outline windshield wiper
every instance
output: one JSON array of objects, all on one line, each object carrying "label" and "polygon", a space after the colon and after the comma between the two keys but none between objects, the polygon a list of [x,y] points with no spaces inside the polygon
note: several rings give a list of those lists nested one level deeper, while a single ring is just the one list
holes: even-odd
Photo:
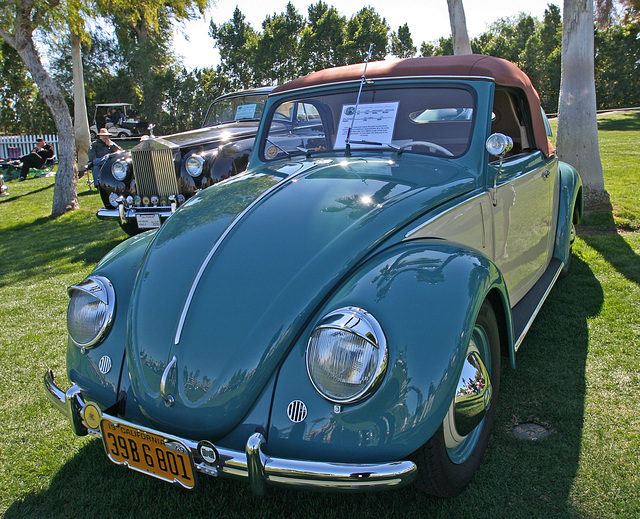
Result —
[{"label": "windshield wiper", "polygon": [[384,146],[392,150],[396,151],[400,151],[401,147],[398,146],[390,143],[385,143],[370,141],[363,140],[357,141],[352,141],[354,140],[350,141],[349,140],[349,144],[371,145],[374,146]]}]

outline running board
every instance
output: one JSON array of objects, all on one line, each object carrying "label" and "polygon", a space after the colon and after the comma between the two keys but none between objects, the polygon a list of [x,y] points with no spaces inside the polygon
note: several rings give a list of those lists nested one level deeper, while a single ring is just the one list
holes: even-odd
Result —
[{"label": "running board", "polygon": [[546,299],[554,285],[564,265],[562,261],[554,257],[545,272],[523,299],[512,309],[512,315],[515,341],[515,350],[518,350],[525,336]]}]

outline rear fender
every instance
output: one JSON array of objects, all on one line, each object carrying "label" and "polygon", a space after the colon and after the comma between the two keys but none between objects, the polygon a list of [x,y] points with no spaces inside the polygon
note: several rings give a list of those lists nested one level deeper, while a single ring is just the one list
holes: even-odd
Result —
[{"label": "rear fender", "polygon": [[[469,338],[484,299],[493,290],[509,309],[506,287],[498,269],[485,257],[472,249],[440,240],[414,240],[389,249],[370,259],[340,287],[320,310],[300,338],[281,368],[275,390],[268,440],[269,454],[276,456],[312,457],[319,460],[347,462],[401,459],[428,441],[443,421],[455,392]],[[337,406],[322,397],[313,387],[307,374],[305,356],[307,341],[316,323],[329,312],[348,306],[359,307],[369,312],[378,320],[385,334],[389,351],[388,365],[382,384],[372,396],[356,404]],[[305,422],[294,424],[287,418],[286,407],[296,399],[306,404],[308,415]]]},{"label": "rear fender", "polygon": [[577,170],[565,162],[559,162],[559,180],[560,190],[558,216],[558,223],[555,240],[554,257],[559,259],[566,265],[570,257],[572,223],[576,225],[580,222],[583,212],[582,182]]}]

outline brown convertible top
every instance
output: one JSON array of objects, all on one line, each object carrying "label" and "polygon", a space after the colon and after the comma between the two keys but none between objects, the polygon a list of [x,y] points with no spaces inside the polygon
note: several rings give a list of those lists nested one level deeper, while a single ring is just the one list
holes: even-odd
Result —
[{"label": "brown convertible top", "polygon": [[[543,119],[541,114],[539,97],[528,76],[514,64],[504,59],[482,55],[459,55],[457,56],[442,56],[371,62],[367,65],[366,74],[367,79],[401,77],[455,76],[462,77],[483,77],[492,78],[498,85],[518,88],[524,91],[529,102],[536,146],[548,156],[554,154],[554,148],[547,136]],[[340,82],[360,80],[363,74],[365,64],[361,63],[322,70],[293,80],[277,87],[273,90],[273,94],[305,87]]]}]

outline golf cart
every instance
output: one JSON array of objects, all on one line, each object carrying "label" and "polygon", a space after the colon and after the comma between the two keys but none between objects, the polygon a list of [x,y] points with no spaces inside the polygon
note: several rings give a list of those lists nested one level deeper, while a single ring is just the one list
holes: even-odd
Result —
[{"label": "golf cart", "polygon": [[[95,139],[100,128],[105,127],[114,138],[123,138],[136,137],[148,133],[149,124],[140,120],[138,111],[129,103],[102,103],[95,106],[94,116],[90,131],[91,140]],[[119,120],[115,121],[111,120],[111,115],[114,110],[119,114]]]}]

